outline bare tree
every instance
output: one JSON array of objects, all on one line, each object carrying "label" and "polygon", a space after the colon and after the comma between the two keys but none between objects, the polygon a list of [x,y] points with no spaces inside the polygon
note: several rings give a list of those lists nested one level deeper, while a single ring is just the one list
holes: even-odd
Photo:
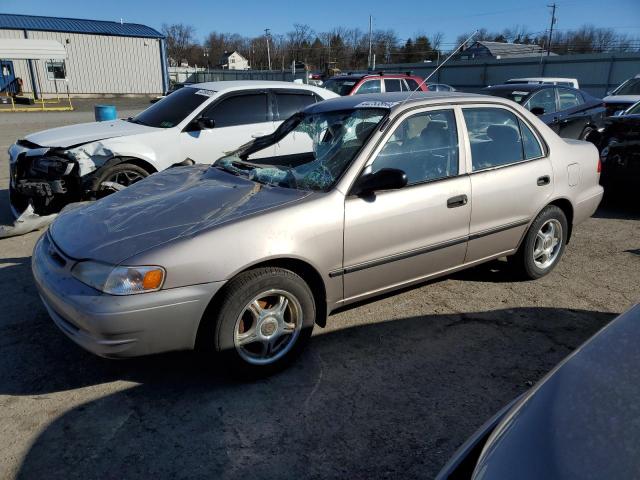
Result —
[{"label": "bare tree", "polygon": [[178,24],[163,24],[162,28],[162,32],[166,37],[167,52],[170,61],[176,65],[180,65],[184,61],[189,61],[189,57],[193,55],[194,48],[197,43],[195,39],[195,29],[192,25]]}]

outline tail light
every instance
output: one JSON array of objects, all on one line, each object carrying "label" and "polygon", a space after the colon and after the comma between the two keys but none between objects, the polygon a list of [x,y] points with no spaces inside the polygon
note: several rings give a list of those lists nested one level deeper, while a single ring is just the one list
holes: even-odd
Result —
[{"label": "tail light", "polygon": [[602,163],[600,157],[598,157],[597,166],[597,173],[601,173],[602,167]]}]

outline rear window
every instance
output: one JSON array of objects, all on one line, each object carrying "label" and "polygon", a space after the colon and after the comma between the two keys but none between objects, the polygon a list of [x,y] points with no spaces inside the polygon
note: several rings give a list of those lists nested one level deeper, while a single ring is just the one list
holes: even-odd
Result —
[{"label": "rear window", "polygon": [[299,112],[308,106],[316,102],[315,97],[311,94],[278,93],[275,93],[278,107],[278,115],[277,120],[285,120],[295,113]]},{"label": "rear window", "polygon": [[385,91],[388,92],[400,92],[402,89],[401,84],[401,80],[399,79],[385,79],[384,81],[385,87]]},{"label": "rear window", "polygon": [[502,89],[487,89],[482,92],[490,95],[499,97],[506,98],[515,102],[522,104],[531,93],[532,92],[522,90]]},{"label": "rear window", "polygon": [[169,95],[137,115],[131,120],[136,123],[158,128],[170,128],[175,126],[181,122],[203,103],[209,99],[216,92],[209,90],[190,88],[182,88],[171,93]]}]

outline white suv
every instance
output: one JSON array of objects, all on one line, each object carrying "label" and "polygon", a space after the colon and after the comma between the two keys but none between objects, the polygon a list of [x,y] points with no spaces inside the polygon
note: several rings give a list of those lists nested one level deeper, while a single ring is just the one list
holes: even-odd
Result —
[{"label": "white suv", "polygon": [[11,146],[9,150],[10,170],[10,196],[13,213],[17,216],[31,203],[36,213],[42,214],[56,212],[69,202],[96,199],[123,188],[151,174],[178,164],[209,163],[254,138],[271,134],[285,119],[309,105],[338,95],[326,89],[286,82],[252,81],[228,81],[193,84],[177,90],[132,118],[105,122],[95,122],[56,128],[28,135]]}]

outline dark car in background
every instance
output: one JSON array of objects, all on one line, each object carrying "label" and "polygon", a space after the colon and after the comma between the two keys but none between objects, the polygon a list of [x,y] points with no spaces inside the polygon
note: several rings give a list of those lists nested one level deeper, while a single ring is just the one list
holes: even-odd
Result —
[{"label": "dark car in background", "polygon": [[640,444],[640,351],[637,347],[640,336],[640,304],[615,319],[568,357],[527,392],[487,422],[461,446],[435,479],[440,480],[480,480],[499,479],[540,480],[627,479],[638,478],[640,473],[640,456],[637,449]]},{"label": "dark car in background", "polygon": [[339,75],[326,80],[322,86],[342,96],[361,94],[388,92],[415,91],[416,89],[424,91],[428,90],[421,77],[415,76],[408,73],[366,73]]},{"label": "dark car in background", "polygon": [[455,88],[449,85],[440,83],[427,83],[425,84],[426,86],[428,91],[457,91]]},{"label": "dark car in background", "polygon": [[536,115],[563,138],[586,140],[599,146],[604,125],[605,111],[602,100],[592,96],[584,91],[569,87],[545,84],[502,84],[483,88],[481,93],[510,99],[522,105]]},{"label": "dark car in background", "polygon": [[640,74],[626,80],[612,91],[608,93],[604,100],[607,116],[611,116],[618,115],[640,100]]},{"label": "dark car in background", "polygon": [[601,160],[602,165],[601,184],[606,187],[607,192],[616,193],[625,193],[634,192],[640,185],[640,101],[618,116],[607,117],[602,141]]}]

